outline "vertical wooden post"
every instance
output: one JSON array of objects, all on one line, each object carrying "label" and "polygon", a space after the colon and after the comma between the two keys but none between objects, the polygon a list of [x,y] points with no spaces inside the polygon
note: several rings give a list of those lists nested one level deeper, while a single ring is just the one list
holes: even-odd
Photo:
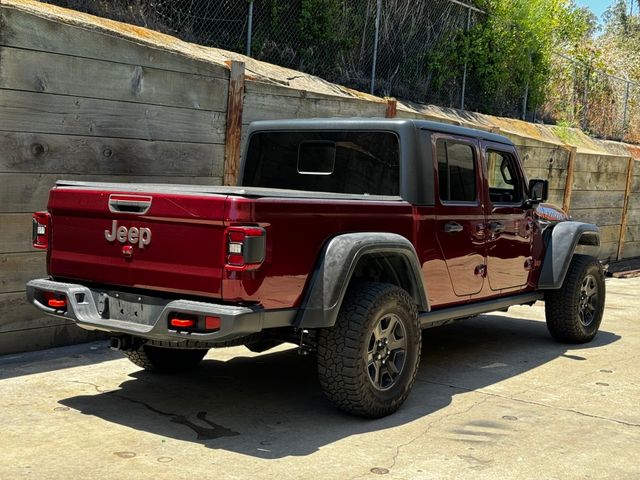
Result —
[{"label": "vertical wooden post", "polygon": [[387,98],[386,100],[387,102],[385,116],[387,118],[395,118],[397,115],[397,100],[393,98]]},{"label": "vertical wooden post", "polygon": [[226,131],[224,169],[224,185],[236,185],[241,153],[241,138],[243,109],[245,66],[244,62],[236,61],[227,62],[230,68],[230,72],[228,92],[228,102],[226,124]]},{"label": "vertical wooden post", "polygon": [[618,242],[618,246],[616,259],[620,261],[623,257],[623,250],[625,239],[628,214],[628,210],[630,202],[630,198],[633,176],[634,160],[633,156],[631,156],[628,163],[626,184],[624,196],[623,210]]},{"label": "vertical wooden post", "polygon": [[568,161],[565,185],[563,199],[563,203],[562,207],[564,211],[568,213],[570,208],[573,182],[575,165],[577,150],[577,146],[567,146],[566,148],[569,152],[569,157]]}]

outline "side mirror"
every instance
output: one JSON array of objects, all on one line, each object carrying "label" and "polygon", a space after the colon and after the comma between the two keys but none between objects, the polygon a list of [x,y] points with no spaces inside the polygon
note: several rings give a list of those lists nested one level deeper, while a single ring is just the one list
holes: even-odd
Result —
[{"label": "side mirror", "polygon": [[548,197],[548,181],[541,179],[531,179],[529,182],[529,195],[528,202],[531,204],[537,204],[546,201]]}]

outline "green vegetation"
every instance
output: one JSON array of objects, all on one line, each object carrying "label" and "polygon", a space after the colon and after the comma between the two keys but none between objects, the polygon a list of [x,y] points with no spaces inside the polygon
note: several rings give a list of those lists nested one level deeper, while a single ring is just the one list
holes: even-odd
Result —
[{"label": "green vegetation", "polygon": [[467,33],[460,34],[454,42],[445,45],[430,57],[430,65],[436,74],[436,83],[446,82],[445,77],[467,61],[469,77],[467,108],[493,114],[519,116],[526,96],[527,112],[544,103],[546,89],[555,51],[570,45],[577,45],[592,34],[595,21],[589,12],[576,7],[571,0],[483,0],[475,3],[488,13]]},{"label": "green vegetation", "polygon": [[[563,121],[572,126],[580,127],[593,135],[605,138],[623,139],[640,143],[640,34],[640,2],[633,4],[629,1],[614,0],[604,16],[604,21],[597,36],[591,30],[581,42],[565,45],[558,52],[568,55],[572,60],[555,55],[547,84],[547,96],[541,115],[543,119],[555,122]],[[634,6],[636,13],[631,15]]]}]

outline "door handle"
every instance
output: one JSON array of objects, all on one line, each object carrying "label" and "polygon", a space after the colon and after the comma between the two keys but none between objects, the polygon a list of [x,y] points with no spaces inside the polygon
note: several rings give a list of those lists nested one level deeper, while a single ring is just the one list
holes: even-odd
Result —
[{"label": "door handle", "polygon": [[152,196],[132,195],[123,195],[113,194],[109,196],[108,205],[110,212],[115,213],[124,213],[139,214],[141,215],[147,213],[152,203]]},{"label": "door handle", "polygon": [[444,231],[447,233],[457,233],[462,231],[464,227],[460,224],[456,222],[449,222],[444,225]]},{"label": "door handle", "polygon": [[489,227],[489,228],[492,233],[500,233],[504,231],[505,229],[504,225],[500,222],[490,222]]}]

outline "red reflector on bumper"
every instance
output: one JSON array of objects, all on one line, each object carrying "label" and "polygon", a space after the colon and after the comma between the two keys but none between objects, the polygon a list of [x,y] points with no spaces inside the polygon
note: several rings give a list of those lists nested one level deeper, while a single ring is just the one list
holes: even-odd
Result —
[{"label": "red reflector on bumper", "polygon": [[67,304],[66,298],[62,295],[51,292],[45,292],[44,297],[48,307],[59,309],[66,308]]},{"label": "red reflector on bumper", "polygon": [[195,325],[195,321],[190,319],[186,319],[172,318],[170,321],[171,326],[183,328],[188,327],[192,327]]},{"label": "red reflector on bumper", "polygon": [[218,317],[210,316],[206,316],[205,319],[205,329],[208,330],[216,330],[220,329],[221,325],[221,319]]}]

